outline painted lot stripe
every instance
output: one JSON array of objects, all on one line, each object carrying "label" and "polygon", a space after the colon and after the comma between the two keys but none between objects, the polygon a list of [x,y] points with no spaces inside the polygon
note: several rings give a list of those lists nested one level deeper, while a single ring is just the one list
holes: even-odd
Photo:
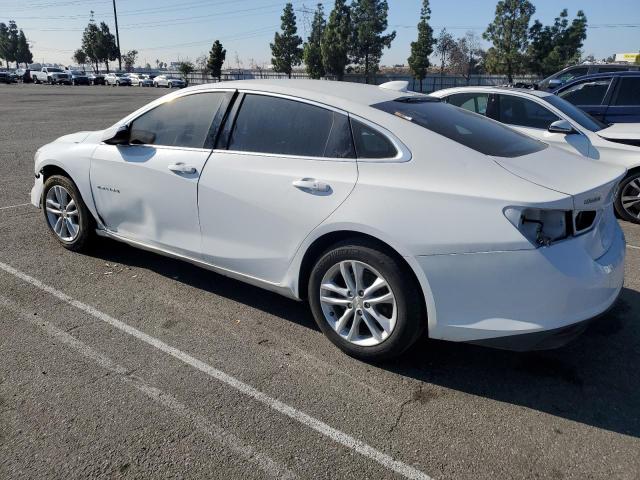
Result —
[{"label": "painted lot stripe", "polygon": [[0,207],[0,210],[11,209],[25,206],[32,205],[29,203],[25,203],[23,204],[12,205],[10,206]]},{"label": "painted lot stripe", "polygon": [[627,248],[633,249],[640,250],[640,247],[638,246],[631,245],[627,245]]},{"label": "painted lot stripe", "polygon": [[430,480],[429,476],[423,472],[390,456],[302,411],[288,405],[225,373],[198,359],[96,309],[75,299],[56,289],[0,261],[0,269],[46,292],[64,302],[69,304],[173,357],[223,383],[233,388],[247,396],[281,413],[340,444],[352,450],[409,479]]},{"label": "painted lot stripe", "polygon": [[116,374],[119,379],[143,393],[152,400],[169,409],[179,416],[188,420],[198,429],[211,437],[220,444],[229,449],[245,461],[253,463],[271,478],[291,480],[298,478],[294,473],[278,463],[268,456],[256,450],[231,433],[200,415],[194,412],[169,393],[148,384],[138,377],[133,375],[125,368],[83,342],[49,322],[39,317],[35,317],[22,309],[10,299],[0,296],[0,306],[7,308],[22,319],[26,320],[45,331],[48,335],[72,348],[101,367]]}]

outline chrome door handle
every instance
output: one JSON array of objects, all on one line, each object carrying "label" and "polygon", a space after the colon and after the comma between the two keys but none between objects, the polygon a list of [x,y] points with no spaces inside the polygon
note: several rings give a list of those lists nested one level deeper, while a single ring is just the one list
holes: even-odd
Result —
[{"label": "chrome door handle", "polygon": [[309,178],[303,178],[303,179],[292,182],[293,186],[299,189],[310,191],[321,192],[326,192],[330,191],[330,186],[323,182],[315,179]]},{"label": "chrome door handle", "polygon": [[187,165],[181,162],[177,162],[179,163],[168,165],[168,169],[176,173],[189,174],[193,174],[197,172],[196,168],[192,166]]}]

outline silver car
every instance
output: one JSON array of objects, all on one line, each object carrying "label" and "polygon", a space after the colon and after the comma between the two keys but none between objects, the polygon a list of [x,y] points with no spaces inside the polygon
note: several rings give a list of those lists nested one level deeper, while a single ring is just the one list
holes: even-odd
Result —
[{"label": "silver car", "polygon": [[113,86],[132,86],[132,81],[128,76],[123,73],[108,73],[105,77],[105,84]]},{"label": "silver car", "polygon": [[171,88],[175,87],[179,88],[183,88],[187,86],[186,82],[183,79],[167,74],[157,76],[153,80],[153,84],[156,88],[161,87],[166,87]]},{"label": "silver car", "polygon": [[130,78],[132,85],[142,87],[153,87],[153,81],[149,75],[135,73],[131,73],[127,75]]}]

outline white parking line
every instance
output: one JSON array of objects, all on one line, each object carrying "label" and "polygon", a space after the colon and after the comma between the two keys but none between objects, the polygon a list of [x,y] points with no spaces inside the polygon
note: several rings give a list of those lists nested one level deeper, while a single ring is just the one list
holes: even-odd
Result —
[{"label": "white parking line", "polygon": [[245,395],[283,414],[317,432],[350,449],[409,479],[430,480],[429,476],[421,471],[392,457],[298,409],[272,397],[208,364],[139,330],[71,297],[60,291],[0,261],[0,269],[48,293],[53,296],[134,337],[181,361],[219,381],[235,389]]},{"label": "white parking line", "polygon": [[631,245],[627,245],[627,248],[633,249],[640,250],[640,247],[638,246]]},{"label": "white parking line", "polygon": [[31,205],[31,203],[25,203],[23,204],[12,205],[10,206],[0,207],[0,210],[2,210],[16,208]]},{"label": "white parking line", "polygon": [[267,474],[274,478],[290,480],[298,478],[293,472],[282,466],[268,456],[243,443],[238,437],[200,415],[196,414],[173,396],[144,382],[141,378],[130,374],[128,370],[50,322],[39,317],[35,318],[12,301],[0,295],[0,305],[4,306],[21,318],[44,330],[48,335],[74,349],[103,368],[117,374],[120,379],[140,391],[153,400],[158,402],[178,415],[192,422],[197,428],[205,433],[222,445],[229,448],[246,461],[253,462]]}]

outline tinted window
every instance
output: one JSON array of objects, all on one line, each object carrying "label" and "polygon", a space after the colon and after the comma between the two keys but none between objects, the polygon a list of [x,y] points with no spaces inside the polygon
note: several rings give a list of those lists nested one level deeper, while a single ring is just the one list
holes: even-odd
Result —
[{"label": "tinted window", "polygon": [[573,79],[587,74],[589,68],[583,67],[572,69],[563,73],[556,78],[564,83],[569,81]]},{"label": "tinted window", "polygon": [[640,105],[640,77],[626,77],[619,79],[620,85],[618,89],[618,93],[614,105],[621,106],[636,106]]},{"label": "tinted window", "polygon": [[603,101],[612,79],[608,79],[594,80],[581,82],[564,90],[558,94],[560,97],[576,105],[600,105]]},{"label": "tinted window", "polygon": [[603,73],[619,71],[628,71],[630,67],[620,66],[610,66],[608,67],[598,67],[597,70],[598,73]]},{"label": "tinted window", "polygon": [[560,119],[557,116],[535,102],[525,98],[509,95],[501,94],[499,97],[499,115],[498,119],[502,122],[507,124],[540,129],[547,129],[551,123]]},{"label": "tinted window", "polygon": [[547,148],[545,144],[494,121],[442,102],[424,101],[417,102],[397,101],[384,102],[373,106],[373,107],[405,119],[472,149],[484,154],[502,157],[516,157],[533,153]]},{"label": "tinted window", "polygon": [[447,97],[447,102],[451,104],[482,115],[486,115],[489,95],[488,93],[461,93],[459,94],[455,94]]},{"label": "tinted window", "polygon": [[396,157],[398,153],[396,148],[386,136],[361,122],[352,119],[351,123],[353,132],[353,136],[355,144],[357,157],[363,159],[369,159],[392,158]]},{"label": "tinted window", "polygon": [[224,98],[224,92],[195,94],[177,98],[161,105],[144,114],[133,121],[131,128],[131,142],[158,145],[197,148],[203,148],[208,135],[214,117]]},{"label": "tinted window", "polygon": [[549,103],[557,108],[566,115],[583,127],[593,132],[597,132],[609,126],[601,122],[577,107],[563,99],[555,95],[542,96],[543,100]]},{"label": "tinted window", "polygon": [[346,158],[353,158],[355,155],[352,143],[347,116],[316,106],[284,98],[247,94],[244,99],[235,122],[229,145],[230,150],[311,157]]}]

